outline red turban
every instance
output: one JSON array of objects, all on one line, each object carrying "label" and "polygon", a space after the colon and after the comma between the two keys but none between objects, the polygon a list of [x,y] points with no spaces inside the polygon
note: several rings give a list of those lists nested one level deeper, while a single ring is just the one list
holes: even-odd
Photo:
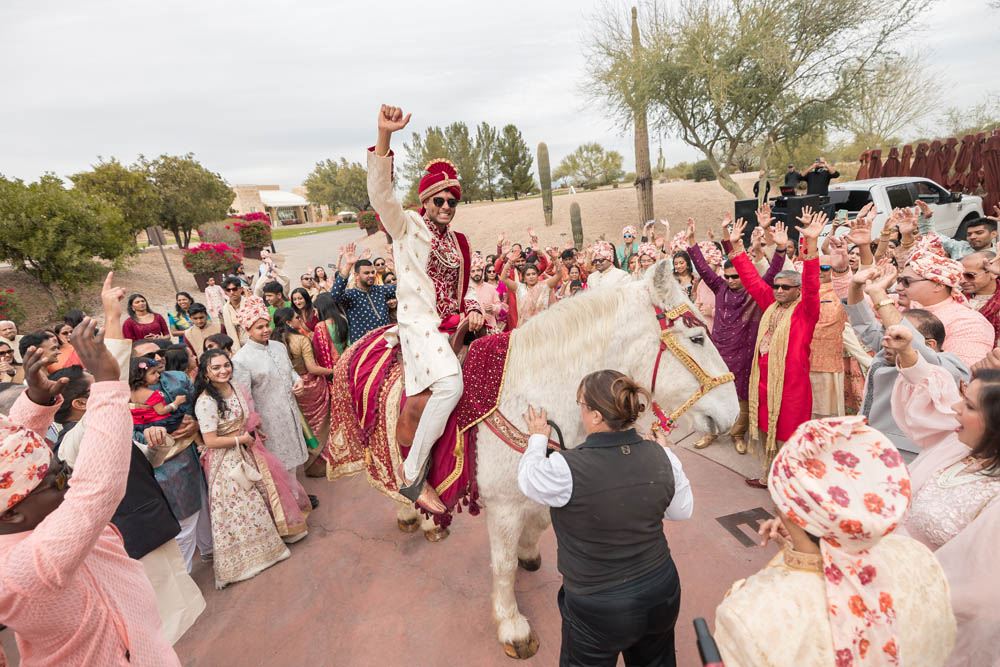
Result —
[{"label": "red turban", "polygon": [[456,168],[450,161],[442,159],[434,159],[425,166],[426,173],[420,180],[418,191],[418,197],[422,204],[440,192],[447,190],[457,199],[461,199],[461,189]]}]

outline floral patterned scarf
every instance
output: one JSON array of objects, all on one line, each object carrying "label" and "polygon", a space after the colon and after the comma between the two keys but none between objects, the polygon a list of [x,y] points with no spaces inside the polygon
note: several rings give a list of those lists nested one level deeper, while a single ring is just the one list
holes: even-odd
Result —
[{"label": "floral patterned scarf", "polygon": [[901,456],[888,438],[868,426],[864,417],[855,416],[808,421],[799,426],[774,459],[767,485],[776,506],[786,517],[819,539],[824,568],[829,619],[837,667],[902,664],[895,628],[896,618],[890,578],[878,555],[870,551],[882,537],[892,532],[902,519],[910,503],[910,477]]}]

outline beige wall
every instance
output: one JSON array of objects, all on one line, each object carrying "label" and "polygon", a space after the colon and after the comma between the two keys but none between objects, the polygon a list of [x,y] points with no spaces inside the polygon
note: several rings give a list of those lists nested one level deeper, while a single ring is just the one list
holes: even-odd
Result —
[{"label": "beige wall", "polygon": [[231,187],[235,196],[234,201],[230,208],[235,209],[237,215],[243,215],[254,212],[267,212],[262,202],[259,194],[261,190],[279,190],[279,185],[236,185]]}]

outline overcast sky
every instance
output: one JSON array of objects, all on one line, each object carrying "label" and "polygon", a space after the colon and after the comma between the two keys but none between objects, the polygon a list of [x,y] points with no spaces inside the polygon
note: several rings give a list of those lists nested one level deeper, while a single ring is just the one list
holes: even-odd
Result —
[{"label": "overcast sky", "polygon": [[[580,94],[588,18],[600,0],[556,0],[418,3],[395,0],[376,2],[333,0],[167,0],[0,0],[0,174],[32,181],[47,170],[65,176],[87,168],[101,156],[132,162],[138,155],[191,153],[231,183],[276,183],[287,189],[301,183],[317,161],[329,157],[362,160],[364,148],[374,143],[376,111],[383,101],[413,112],[409,131],[459,121],[518,125],[532,151],[540,140],[549,144],[553,165],[582,142],[597,141],[626,155],[626,171],[634,169],[631,137],[617,133],[611,121]],[[988,9],[987,0],[942,0],[928,16],[920,41],[955,106],[975,105],[994,82],[1000,43],[996,27],[1000,12]],[[668,164],[698,158],[694,150],[666,136],[662,144]],[[654,163],[659,140],[651,138]]]}]

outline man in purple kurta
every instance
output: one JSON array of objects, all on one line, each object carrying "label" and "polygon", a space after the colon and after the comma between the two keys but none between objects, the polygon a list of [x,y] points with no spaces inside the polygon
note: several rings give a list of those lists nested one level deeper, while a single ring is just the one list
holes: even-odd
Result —
[{"label": "man in purple kurta", "polygon": [[[734,376],[740,408],[740,415],[730,433],[738,453],[745,454],[747,450],[746,435],[749,419],[748,391],[752,360],[762,311],[744,287],[738,273],[729,260],[725,262],[722,277],[715,273],[709,266],[697,244],[689,246],[688,253],[698,274],[715,295],[715,319],[711,334],[713,342]],[[783,244],[778,246],[762,279],[771,285],[775,275],[783,268],[785,249]],[[698,449],[706,447],[717,439],[717,435],[705,435],[693,445]],[[723,242],[727,255],[732,252],[732,245],[727,240]]]}]

